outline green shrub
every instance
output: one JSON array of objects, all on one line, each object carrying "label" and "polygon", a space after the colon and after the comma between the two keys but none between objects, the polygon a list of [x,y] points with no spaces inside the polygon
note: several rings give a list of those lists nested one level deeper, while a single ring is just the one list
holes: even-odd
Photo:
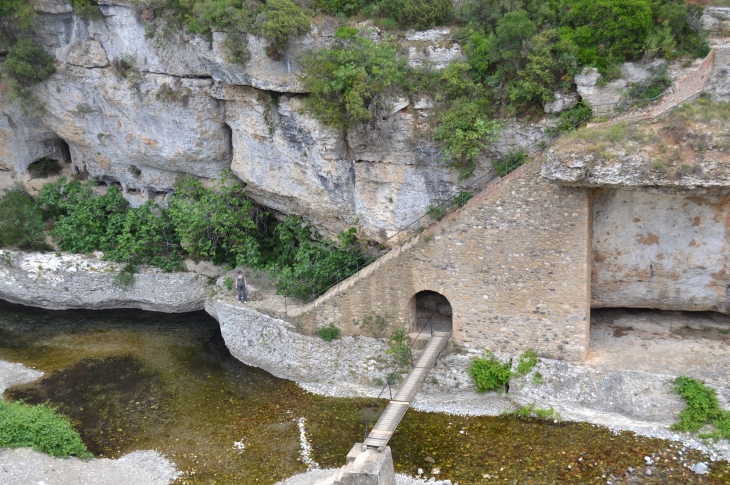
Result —
[{"label": "green shrub", "polygon": [[578,45],[578,58],[585,65],[592,65],[604,68],[609,64],[635,58],[641,55],[648,35],[652,32],[654,25],[651,0],[561,0],[562,17],[561,22],[565,28],[562,32],[563,36],[568,37]]},{"label": "green shrub", "polygon": [[446,216],[447,212],[446,208],[440,204],[430,204],[427,208],[426,212],[430,218],[434,221],[440,221]]},{"label": "green shrub", "polygon": [[472,359],[468,370],[470,375],[474,380],[477,387],[477,392],[481,393],[493,390],[503,390],[509,382],[511,375],[511,362],[500,363],[489,351],[485,357]]},{"label": "green shrub", "polygon": [[58,413],[55,408],[43,404],[32,406],[17,402],[9,402],[0,400],[0,448],[7,447],[15,448],[22,447],[32,447],[37,451],[44,452],[56,457],[68,457],[73,455],[83,458],[91,457],[78,432],[74,430],[68,418]]},{"label": "green shrub", "polygon": [[32,40],[28,39],[20,39],[11,48],[3,65],[4,69],[12,79],[13,87],[17,94],[28,93],[27,89],[40,82],[44,81],[54,73],[55,73],[54,58],[46,52],[39,44]]},{"label": "green shrub", "polygon": [[114,277],[113,282],[113,286],[122,290],[126,291],[131,288],[134,284],[135,280],[135,275],[138,271],[136,266],[131,264],[127,264],[122,270],[117,271]]},{"label": "green shrub", "polygon": [[107,236],[112,241],[105,253],[105,257],[112,260],[134,264],[148,264],[156,266],[167,271],[182,269],[182,250],[178,234],[174,227],[172,218],[168,209],[159,206],[149,199],[145,204],[135,209],[128,209],[120,226],[107,227],[112,233]]},{"label": "green shrub", "polygon": [[233,266],[259,266],[263,263],[261,242],[260,225],[268,216],[266,212],[258,209],[246,195],[243,185],[230,176],[221,180],[217,187],[208,189],[190,175],[176,185],[174,194],[168,201],[169,208],[168,213],[181,245],[194,260],[212,260],[217,264],[227,263]]},{"label": "green shrub", "polygon": [[316,3],[317,7],[332,14],[338,14],[351,15],[355,13],[365,4],[365,0],[317,0]]},{"label": "green shrub", "polygon": [[359,31],[358,29],[353,27],[347,26],[341,26],[334,34],[336,38],[345,39],[353,39],[358,35]]},{"label": "green shrub", "polygon": [[730,411],[720,409],[715,389],[706,386],[700,381],[684,376],[680,376],[674,380],[674,391],[683,397],[688,405],[679,414],[680,421],[672,426],[672,429],[696,433],[706,425],[710,425],[715,429],[711,433],[702,435],[702,437],[718,439],[719,438],[730,439]]},{"label": "green shrub", "polygon": [[537,363],[537,355],[535,351],[531,349],[527,349],[519,358],[517,369],[517,376],[524,376],[531,372]]},{"label": "green shrub", "polygon": [[368,262],[368,258],[357,242],[355,227],[339,233],[337,242],[326,240],[309,225],[304,223],[300,217],[289,216],[274,228],[273,235],[267,242],[270,259],[265,268],[277,279],[277,289],[280,293],[307,300],[317,295],[337,282],[351,275]]},{"label": "green shrub", "polygon": [[570,132],[576,129],[580,124],[589,119],[592,115],[592,109],[582,99],[576,107],[570,109],[562,112],[558,116],[558,122],[555,127],[548,130],[549,136],[555,136],[564,133]]},{"label": "green shrub", "polygon": [[395,327],[392,332],[388,348],[385,353],[393,355],[397,363],[404,365],[408,363],[410,359],[410,349],[407,341],[408,337],[408,333],[406,327]]},{"label": "green shrub", "polygon": [[43,213],[36,206],[32,198],[20,187],[9,189],[0,197],[0,247],[17,247],[22,249],[41,250],[46,250],[50,249],[45,240]]},{"label": "green shrub", "polygon": [[[54,220],[51,236],[60,249],[78,253],[88,253],[95,250],[103,251],[107,259],[133,265],[150,264],[168,271],[181,269],[184,255],[231,266],[247,266],[268,271],[276,280],[277,290],[282,294],[308,299],[352,274],[369,261],[367,253],[356,237],[356,228],[339,233],[337,241],[326,240],[301,218],[290,216],[278,223],[247,197],[242,184],[226,177],[213,187],[205,187],[190,176],[179,181],[173,195],[168,198],[168,209],[149,201],[138,208],[131,208],[117,187],[113,185],[102,197],[93,192],[91,185],[63,178],[42,188],[36,200],[36,207],[28,196],[12,193],[5,203],[19,208],[2,212],[12,215],[5,224],[35,224],[39,229],[34,232],[21,225],[16,232],[27,238],[34,233],[38,241],[43,241],[43,216]],[[31,214],[21,218],[14,215],[18,212]],[[3,244],[16,245],[21,243],[9,242]]]},{"label": "green shrub", "polygon": [[459,171],[460,180],[473,176],[475,167],[475,159],[488,144],[497,140],[500,127],[497,121],[488,119],[488,115],[479,104],[465,97],[455,100],[448,109],[439,115],[439,124],[435,138],[443,143],[445,157],[450,160],[451,166]]},{"label": "green shrub", "polygon": [[473,198],[473,194],[471,192],[463,191],[462,191],[454,197],[454,202],[456,206],[462,207],[470,200]]},{"label": "green shrub", "polygon": [[262,14],[263,18],[260,29],[261,35],[272,43],[269,54],[275,56],[281,52],[286,46],[288,39],[292,36],[301,35],[309,31],[310,27],[309,19],[305,16],[301,8],[290,0],[266,0],[265,7]]},{"label": "green shrub", "polygon": [[545,421],[561,421],[562,419],[560,413],[556,412],[553,407],[546,409],[537,408],[535,403],[530,403],[513,412],[514,415],[519,418],[533,418]]},{"label": "green shrub", "polygon": [[16,22],[19,27],[24,29],[32,26],[36,16],[36,13],[31,2],[27,2],[26,0],[0,0],[0,19],[5,18],[11,18]]},{"label": "green shrub", "polygon": [[493,161],[492,163],[499,176],[503,177],[515,170],[525,163],[528,159],[528,155],[522,148],[515,151],[511,151],[503,158]]},{"label": "green shrub", "polygon": [[330,323],[328,326],[320,328],[316,333],[326,342],[330,342],[338,338],[340,333],[340,329],[335,326],[334,323]]},{"label": "green shrub", "polygon": [[228,290],[228,291],[232,291],[234,286],[234,281],[232,277],[228,276],[224,278],[224,284]]},{"label": "green shrub", "polygon": [[382,0],[379,5],[382,10],[385,14],[390,16],[402,27],[424,30],[437,25],[443,25],[450,20],[453,14],[453,5],[451,0]]},{"label": "green shrub", "polygon": [[67,182],[64,176],[58,182],[45,184],[36,198],[37,205],[50,216],[56,219],[50,235],[61,250],[77,253],[88,253],[95,250],[108,251],[116,247],[116,236],[123,226],[129,206],[117,187],[112,186],[104,196],[98,196],[91,190],[91,186],[77,181]]},{"label": "green shrub", "polygon": [[384,110],[388,107],[388,94],[395,92],[397,87],[405,81],[405,59],[398,59],[396,55],[397,47],[393,39],[387,38],[379,42],[375,42],[365,37],[359,36],[349,40],[340,40],[333,47],[306,53],[299,59],[304,69],[299,77],[310,93],[305,102],[312,115],[324,123],[337,128],[348,128],[358,126],[373,119],[374,113]]},{"label": "green shrub", "polygon": [[92,4],[90,0],[71,0],[71,5],[72,3],[74,13],[78,16],[83,19],[92,20],[101,19],[101,12],[98,5]]}]

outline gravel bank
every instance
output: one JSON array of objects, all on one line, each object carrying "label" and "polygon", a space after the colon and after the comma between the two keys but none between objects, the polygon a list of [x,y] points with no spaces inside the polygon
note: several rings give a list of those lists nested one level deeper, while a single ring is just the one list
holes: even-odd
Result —
[{"label": "gravel bank", "polygon": [[115,460],[107,459],[93,459],[85,462],[77,458],[59,459],[34,451],[29,448],[9,449],[0,449],[0,484],[25,485],[101,485],[166,485],[179,474],[173,463],[155,451],[135,451]]}]

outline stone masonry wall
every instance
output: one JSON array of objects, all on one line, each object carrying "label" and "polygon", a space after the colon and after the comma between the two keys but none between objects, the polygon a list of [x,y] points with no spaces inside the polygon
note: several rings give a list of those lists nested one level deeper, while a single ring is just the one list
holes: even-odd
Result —
[{"label": "stone masonry wall", "polygon": [[588,191],[553,184],[539,175],[540,163],[536,161],[519,169],[476,196],[464,207],[400,248],[393,251],[312,303],[300,317],[301,323],[312,329],[334,322],[347,334],[361,334],[361,329],[353,324],[372,312],[387,313],[390,324],[408,326],[412,324],[412,299],[417,292],[425,290],[435,291],[447,297],[453,309],[453,336],[455,344],[474,349],[483,348],[502,353],[519,353],[531,347],[543,355],[575,361],[584,360],[589,336],[591,212]]}]

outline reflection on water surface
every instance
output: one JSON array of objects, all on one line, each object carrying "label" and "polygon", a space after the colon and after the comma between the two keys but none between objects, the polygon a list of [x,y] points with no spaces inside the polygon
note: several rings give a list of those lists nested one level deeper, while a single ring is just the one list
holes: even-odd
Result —
[{"label": "reflection on water surface", "polygon": [[[156,449],[170,457],[184,473],[178,484],[269,484],[307,469],[299,459],[299,431],[296,420],[304,416],[313,459],[323,467],[341,466],[352,444],[363,439],[365,414],[371,421],[382,411],[383,401],[373,409],[372,399],[333,399],[308,394],[292,383],[244,365],[232,358],[222,341],[217,322],[204,313],[172,315],[132,310],[98,311],[45,311],[0,302],[0,359],[19,362],[47,372],[41,381],[7,390],[5,397],[34,403],[48,401],[70,417],[90,449],[96,456],[116,457],[137,449]],[[551,425],[505,417],[469,418],[409,411],[391,442],[397,471],[414,475],[419,467],[429,472],[432,466],[423,459],[433,457],[442,477],[465,483],[606,483],[608,475],[643,466],[643,456],[672,449],[667,442],[638,438],[627,432],[616,436],[604,429],[588,425]],[[727,464],[712,467],[712,475],[701,479],[680,466],[669,456],[652,477],[641,475],[643,484],[730,483]]]}]

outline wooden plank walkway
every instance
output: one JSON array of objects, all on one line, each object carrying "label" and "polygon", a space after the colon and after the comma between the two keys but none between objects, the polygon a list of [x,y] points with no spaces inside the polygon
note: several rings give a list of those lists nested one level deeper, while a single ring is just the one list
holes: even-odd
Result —
[{"label": "wooden plank walkway", "polygon": [[380,448],[386,445],[409,407],[411,402],[422,385],[428,373],[450,338],[451,332],[434,332],[413,367],[364,442],[370,448]]}]

